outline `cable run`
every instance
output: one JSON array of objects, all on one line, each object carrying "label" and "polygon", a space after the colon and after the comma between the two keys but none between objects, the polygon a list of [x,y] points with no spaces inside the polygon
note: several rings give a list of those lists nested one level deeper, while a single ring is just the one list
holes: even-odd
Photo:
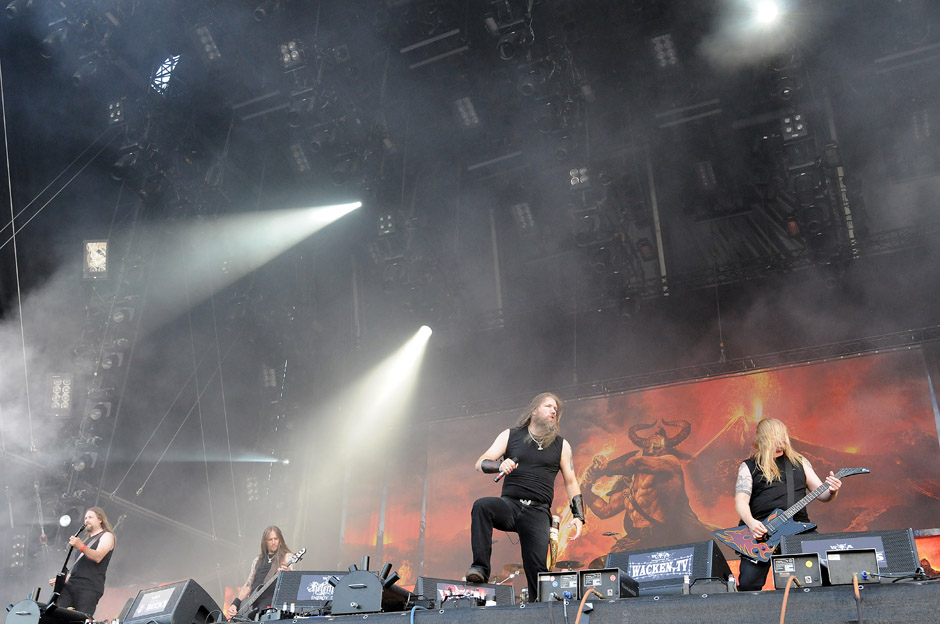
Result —
[{"label": "cable run", "polygon": [[18,253],[16,241],[16,231],[13,198],[13,191],[6,119],[5,96],[3,86],[2,64],[0,64],[0,114],[2,114],[4,147],[6,163],[6,171],[11,218],[12,234],[9,240],[13,241],[14,268],[17,294],[17,300],[23,357],[24,382],[29,436],[29,449],[32,453],[37,450],[35,446],[32,421],[27,353],[26,348],[19,266],[18,261]]}]

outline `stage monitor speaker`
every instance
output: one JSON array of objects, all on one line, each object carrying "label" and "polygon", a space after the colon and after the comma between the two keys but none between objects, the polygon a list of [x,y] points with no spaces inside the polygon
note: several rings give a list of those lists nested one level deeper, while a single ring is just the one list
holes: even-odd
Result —
[{"label": "stage monitor speaker", "polygon": [[828,534],[808,533],[783,537],[781,544],[781,552],[787,554],[816,552],[819,556],[822,564],[826,565],[826,552],[832,550],[848,550],[864,548],[874,548],[878,556],[878,572],[893,574],[909,574],[921,567],[912,529],[895,530],[835,533]]},{"label": "stage monitor speaker", "polygon": [[853,584],[853,575],[859,583],[879,583],[877,554],[875,548],[827,551],[827,564],[828,580],[830,585],[844,585]]},{"label": "stage monitor speaker", "polygon": [[280,571],[276,584],[272,602],[272,606],[283,611],[299,615],[305,615],[320,611],[327,603],[333,599],[334,589],[329,582],[330,578],[342,579],[349,571]]},{"label": "stage monitor speaker", "polygon": [[607,568],[605,569],[591,569],[579,571],[579,578],[580,596],[582,597],[593,588],[605,599],[614,599],[635,597],[639,595],[639,583],[620,568]]},{"label": "stage monitor speaker", "polygon": [[223,619],[221,609],[205,590],[192,579],[158,586],[140,591],[128,611],[124,624],[211,624]]},{"label": "stage monitor speaker", "polygon": [[803,553],[788,555],[772,555],[772,570],[775,589],[784,589],[790,576],[795,576],[800,583],[802,587],[815,587],[823,585],[822,567],[818,553]]},{"label": "stage monitor speaker", "polygon": [[439,608],[449,602],[454,602],[462,600],[474,600],[482,602],[495,601],[497,606],[511,606],[515,604],[515,598],[512,585],[480,584],[428,577],[418,577],[414,592],[418,596],[428,600],[433,600]]},{"label": "stage monitor speaker", "polygon": [[555,599],[555,596],[562,599],[580,599],[579,586],[579,572],[575,571],[570,571],[566,572],[543,572],[538,574],[538,602],[548,602]]},{"label": "stage monitor speaker", "polygon": [[607,557],[606,568],[619,568],[624,571],[638,583],[639,595],[681,594],[686,576],[691,583],[698,579],[714,578],[727,580],[731,572],[717,543],[713,541],[706,541],[633,551],[611,552]]}]

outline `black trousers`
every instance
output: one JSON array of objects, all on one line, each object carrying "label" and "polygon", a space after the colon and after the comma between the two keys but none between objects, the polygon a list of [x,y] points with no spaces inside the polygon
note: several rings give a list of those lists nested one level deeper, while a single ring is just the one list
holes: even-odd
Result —
[{"label": "black trousers", "polygon": [[526,576],[530,601],[535,601],[538,590],[538,573],[548,571],[547,558],[550,539],[551,515],[548,506],[526,505],[516,499],[504,497],[488,497],[475,500],[471,515],[471,544],[473,556],[472,566],[482,569],[488,579],[491,572],[490,562],[492,551],[492,537],[493,529],[517,533],[519,537],[523,566]]},{"label": "black trousers", "polygon": [[749,559],[741,558],[738,582],[738,590],[743,591],[757,591],[761,589],[765,583],[767,574],[771,566],[771,562],[754,562]]},{"label": "black trousers", "polygon": [[67,583],[63,587],[62,591],[56,603],[59,608],[72,608],[91,617],[93,616],[102,593],[92,589],[87,589]]}]

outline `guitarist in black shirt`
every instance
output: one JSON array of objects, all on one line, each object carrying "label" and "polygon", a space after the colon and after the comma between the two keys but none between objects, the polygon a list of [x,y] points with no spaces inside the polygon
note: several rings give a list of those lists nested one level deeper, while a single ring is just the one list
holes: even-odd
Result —
[{"label": "guitarist in black shirt", "polygon": [[[762,521],[776,509],[788,507],[788,480],[793,479],[793,498],[797,500],[805,496],[807,488],[814,490],[824,485],[808,460],[792,448],[786,425],[778,419],[764,418],[758,424],[752,455],[740,465],[735,486],[735,509],[741,519],[741,523],[749,528],[755,539],[761,539],[768,533],[767,528]],[[771,562],[755,561],[742,556],[738,585],[738,589],[746,591],[759,590],[763,587]],[[841,480],[831,472],[825,480],[828,490],[818,496],[818,500],[826,502],[834,500],[841,485]],[[806,510],[802,509],[793,518],[799,522],[810,522]]]},{"label": "guitarist in black shirt", "polygon": [[[270,601],[273,595],[254,596],[255,592],[280,571],[290,569],[289,564],[293,554],[285,542],[281,529],[273,525],[264,529],[261,542],[260,554],[253,560],[248,577],[244,585],[238,589],[238,595],[228,609],[226,614],[231,618],[246,611],[248,607],[262,606],[261,602]],[[242,603],[248,596],[252,596],[251,605]],[[268,594],[273,594],[273,583],[269,589]]]}]

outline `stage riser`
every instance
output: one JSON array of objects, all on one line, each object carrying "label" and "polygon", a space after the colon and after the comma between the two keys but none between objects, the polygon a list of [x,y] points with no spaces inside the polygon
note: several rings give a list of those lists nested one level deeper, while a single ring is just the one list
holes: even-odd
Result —
[{"label": "stage riser", "polygon": [[[590,614],[589,622],[595,624],[622,624],[627,621],[648,624],[674,624],[678,622],[694,622],[698,624],[751,624],[755,622],[778,622],[783,598],[782,590],[746,593],[702,595],[627,598],[611,602],[593,599],[594,611]],[[902,623],[935,621],[937,605],[940,601],[940,583],[905,583],[892,585],[866,586],[862,591],[862,617],[866,623]],[[534,603],[523,607],[456,608],[430,611],[419,610],[415,615],[416,623],[477,624],[544,624],[551,621],[564,622],[563,604]],[[787,607],[786,620],[787,624],[841,624],[858,619],[852,586],[816,588],[808,590],[791,589]],[[409,622],[410,612],[369,614],[368,622]],[[323,617],[317,621],[353,622],[364,620],[363,615]],[[568,606],[569,621],[574,622],[579,604],[573,601]],[[266,624],[286,624],[294,620],[280,620]],[[585,624],[587,620],[583,615],[580,621]]]}]

